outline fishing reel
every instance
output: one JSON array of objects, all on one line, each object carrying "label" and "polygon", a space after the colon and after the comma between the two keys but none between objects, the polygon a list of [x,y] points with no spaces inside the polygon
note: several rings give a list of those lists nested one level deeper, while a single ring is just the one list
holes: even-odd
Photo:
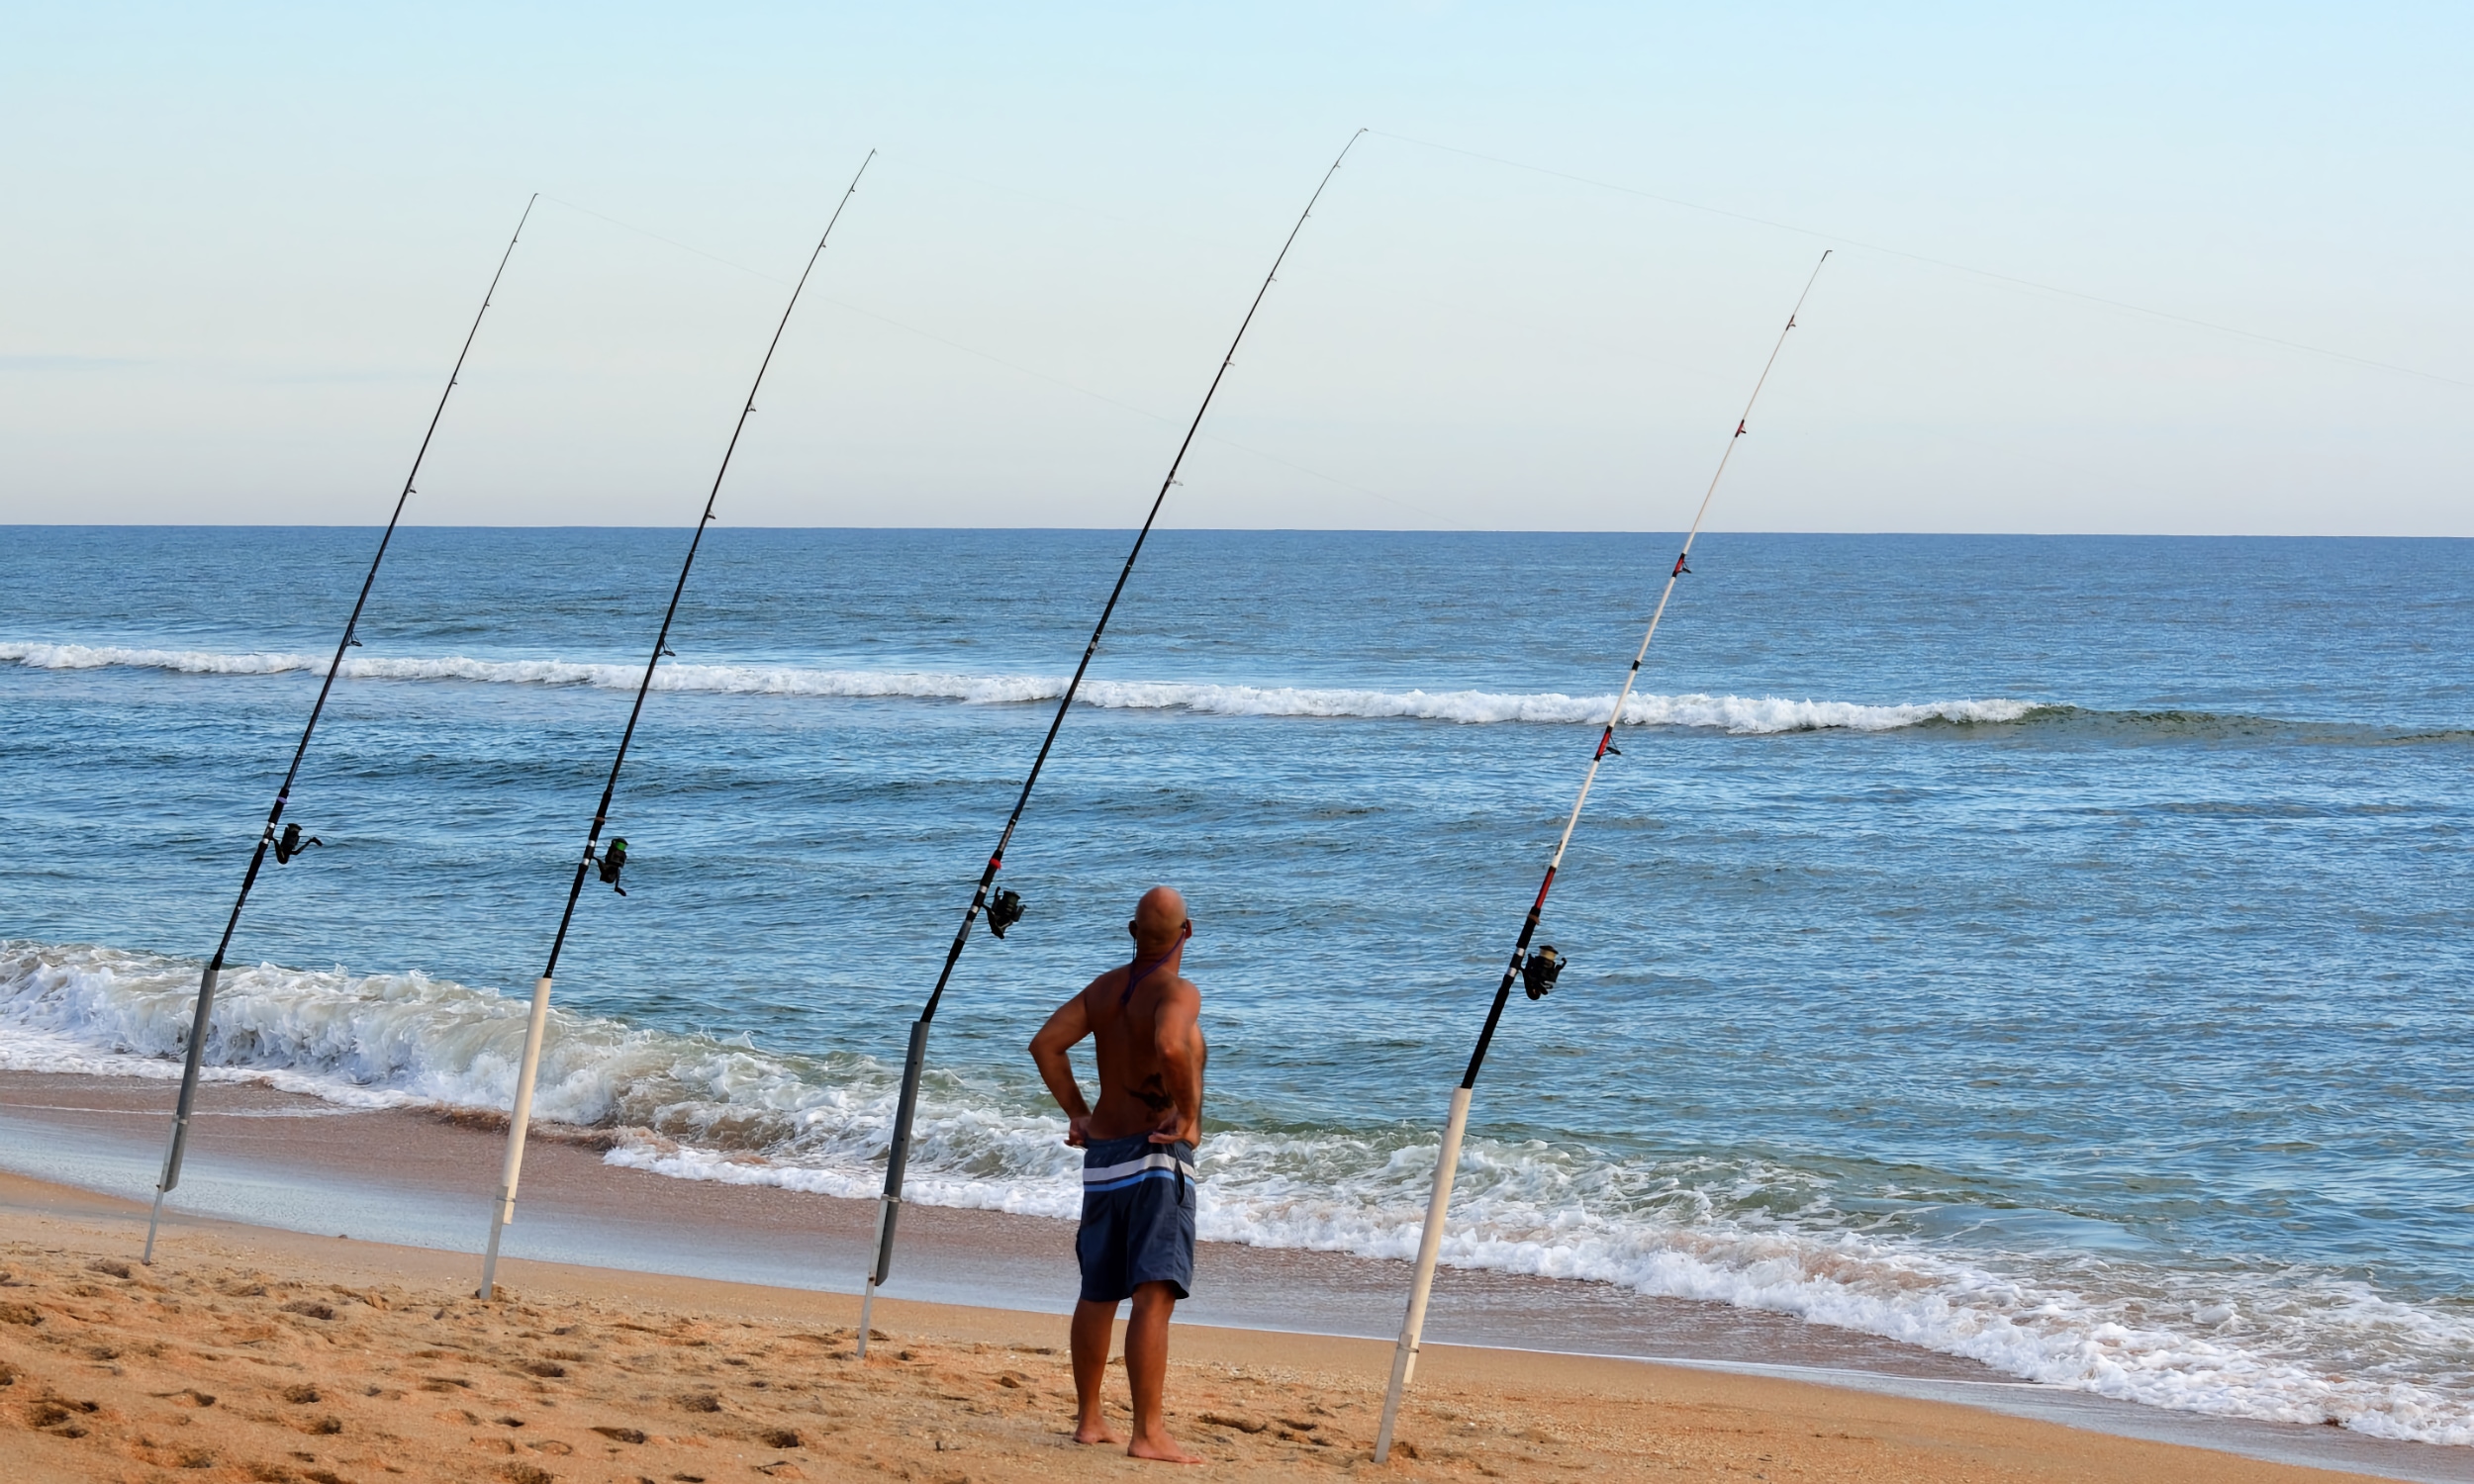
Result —
[{"label": "fishing reel", "polygon": [[323,840],[314,836],[304,839],[301,824],[294,822],[286,824],[280,837],[273,842],[273,850],[279,865],[288,864],[289,860],[313,846],[323,846]]},{"label": "fishing reel", "polygon": [[1520,970],[1527,997],[1533,1001],[1543,999],[1553,990],[1566,962],[1550,944],[1540,947],[1526,956]]},{"label": "fishing reel", "polygon": [[990,901],[987,908],[989,926],[993,934],[1000,940],[1004,937],[1007,929],[1020,920],[1025,910],[1021,895],[1011,889],[999,889]]},{"label": "fishing reel", "polygon": [[619,883],[620,875],[627,861],[628,847],[623,837],[614,836],[599,856],[597,863],[599,878],[602,881],[611,885],[616,893],[623,896],[628,894]]}]

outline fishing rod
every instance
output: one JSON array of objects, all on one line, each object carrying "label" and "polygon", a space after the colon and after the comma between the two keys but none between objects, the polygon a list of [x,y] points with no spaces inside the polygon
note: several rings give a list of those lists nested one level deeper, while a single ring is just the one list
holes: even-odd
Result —
[{"label": "fishing rod", "polygon": [[614,835],[607,849],[598,849],[623,764],[660,659],[674,654],[666,643],[705,532],[714,518],[717,496],[769,366],[805,286],[876,150],[871,149],[832,213],[786,305],[739,415],[698,523],[644,672],[583,848],[548,958],[532,993],[509,1130],[501,1182],[495,1201],[478,1296],[485,1301],[495,1297],[495,1274],[504,1229],[512,1224],[554,974],[589,871],[623,896],[620,879],[628,854],[624,838]]},{"label": "fishing rod", "polygon": [[316,698],[291,763],[271,806],[216,951],[203,973],[188,1039],[182,1079],[164,1166],[157,1183],[142,1261],[149,1266],[165,1198],[179,1181],[218,981],[243,909],[271,847],[279,866],[312,847],[323,847],[323,839],[303,836],[299,822],[286,825],[279,836],[276,829],[347,649],[360,645],[354,634],[380,567],[466,358],[538,195],[530,197],[493,277],[422,440]]},{"label": "fishing rod", "polygon": [[1567,963],[1550,944],[1530,952],[1545,904],[1604,758],[1621,753],[1612,741],[1654,636],[1681,576],[1690,574],[1686,561],[1737,444],[1748,430],[1749,417],[1830,251],[1824,250],[1764,363],[1692,520],[1597,744],[1535,899],[1527,913],[1464,1075],[1453,1093],[1418,1252],[1407,1312],[1396,1349],[1374,1455],[1377,1464],[1387,1461],[1399,1405],[1414,1368],[1475,1085],[1517,977],[1532,1002],[1549,995]]},{"label": "fishing rod", "polygon": [[874,1294],[889,1276],[916,1106],[931,1023],[980,912],[987,910],[991,932],[1000,940],[1025,911],[1020,895],[1009,889],[989,893],[1080,686],[1169,492],[1176,485],[1183,462],[1250,325],[1315,205],[1359,138],[1368,131],[1355,133],[1318,183],[1253,299],[1177,450],[1054,715],[994,851],[986,863],[931,992],[910,1031],[879,1212],[875,1256],[866,1278],[857,1344],[857,1357],[865,1360]]}]

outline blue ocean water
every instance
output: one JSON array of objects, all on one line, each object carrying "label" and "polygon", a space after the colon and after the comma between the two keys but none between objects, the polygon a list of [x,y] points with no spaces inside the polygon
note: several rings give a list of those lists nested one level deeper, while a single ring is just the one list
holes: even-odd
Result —
[{"label": "blue ocean water", "polygon": [[[2474,544],[2465,541],[1718,535],[1700,543],[1552,900],[1545,934],[1572,963],[1552,999],[1514,1003],[1479,1089],[1447,1260],[1776,1309],[2127,1398],[2447,1442],[2474,1442],[2468,767],[2474,763]],[[1411,1252],[1444,1106],[1675,543],[1672,535],[1175,532],[1154,537],[1007,863],[1031,911],[1005,942],[975,941],[940,1019],[912,1191],[923,1200],[1069,1215],[1070,1158],[1020,1048],[1050,1004],[1121,957],[1132,897],[1162,880],[1189,893],[1212,1046],[1205,1235],[1397,1257]],[[618,798],[630,895],[589,890],[563,965],[540,1113],[620,1131],[613,1160],[681,1176],[872,1194],[904,1037],[1124,549],[1119,531],[735,530],[710,535]],[[686,531],[411,529],[399,535],[291,811],[326,846],[264,879],[240,930],[212,1061],[338,1100],[508,1104],[520,1002],[538,969]],[[362,529],[10,527],[0,543],[0,1067],[160,1073],[374,537]]]}]

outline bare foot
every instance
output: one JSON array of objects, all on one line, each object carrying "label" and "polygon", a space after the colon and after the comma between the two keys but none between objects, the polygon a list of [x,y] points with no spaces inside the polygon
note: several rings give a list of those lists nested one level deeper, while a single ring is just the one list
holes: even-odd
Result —
[{"label": "bare foot", "polygon": [[1080,1422],[1073,1436],[1074,1441],[1084,1444],[1112,1444],[1121,1440],[1107,1426],[1104,1419],[1091,1419]]},{"label": "bare foot", "polygon": [[1185,1452],[1173,1439],[1165,1435],[1150,1438],[1138,1434],[1127,1449],[1129,1456],[1150,1460],[1184,1464],[1201,1464],[1207,1462],[1204,1458]]}]

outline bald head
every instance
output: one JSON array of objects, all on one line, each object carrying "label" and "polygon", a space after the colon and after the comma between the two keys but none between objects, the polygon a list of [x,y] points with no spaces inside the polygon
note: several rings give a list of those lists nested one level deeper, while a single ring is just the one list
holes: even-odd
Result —
[{"label": "bald head", "polygon": [[1162,885],[1151,888],[1140,898],[1135,916],[1129,927],[1135,937],[1138,953],[1149,955],[1163,953],[1181,937],[1188,923],[1188,910],[1182,894],[1170,887]]}]

